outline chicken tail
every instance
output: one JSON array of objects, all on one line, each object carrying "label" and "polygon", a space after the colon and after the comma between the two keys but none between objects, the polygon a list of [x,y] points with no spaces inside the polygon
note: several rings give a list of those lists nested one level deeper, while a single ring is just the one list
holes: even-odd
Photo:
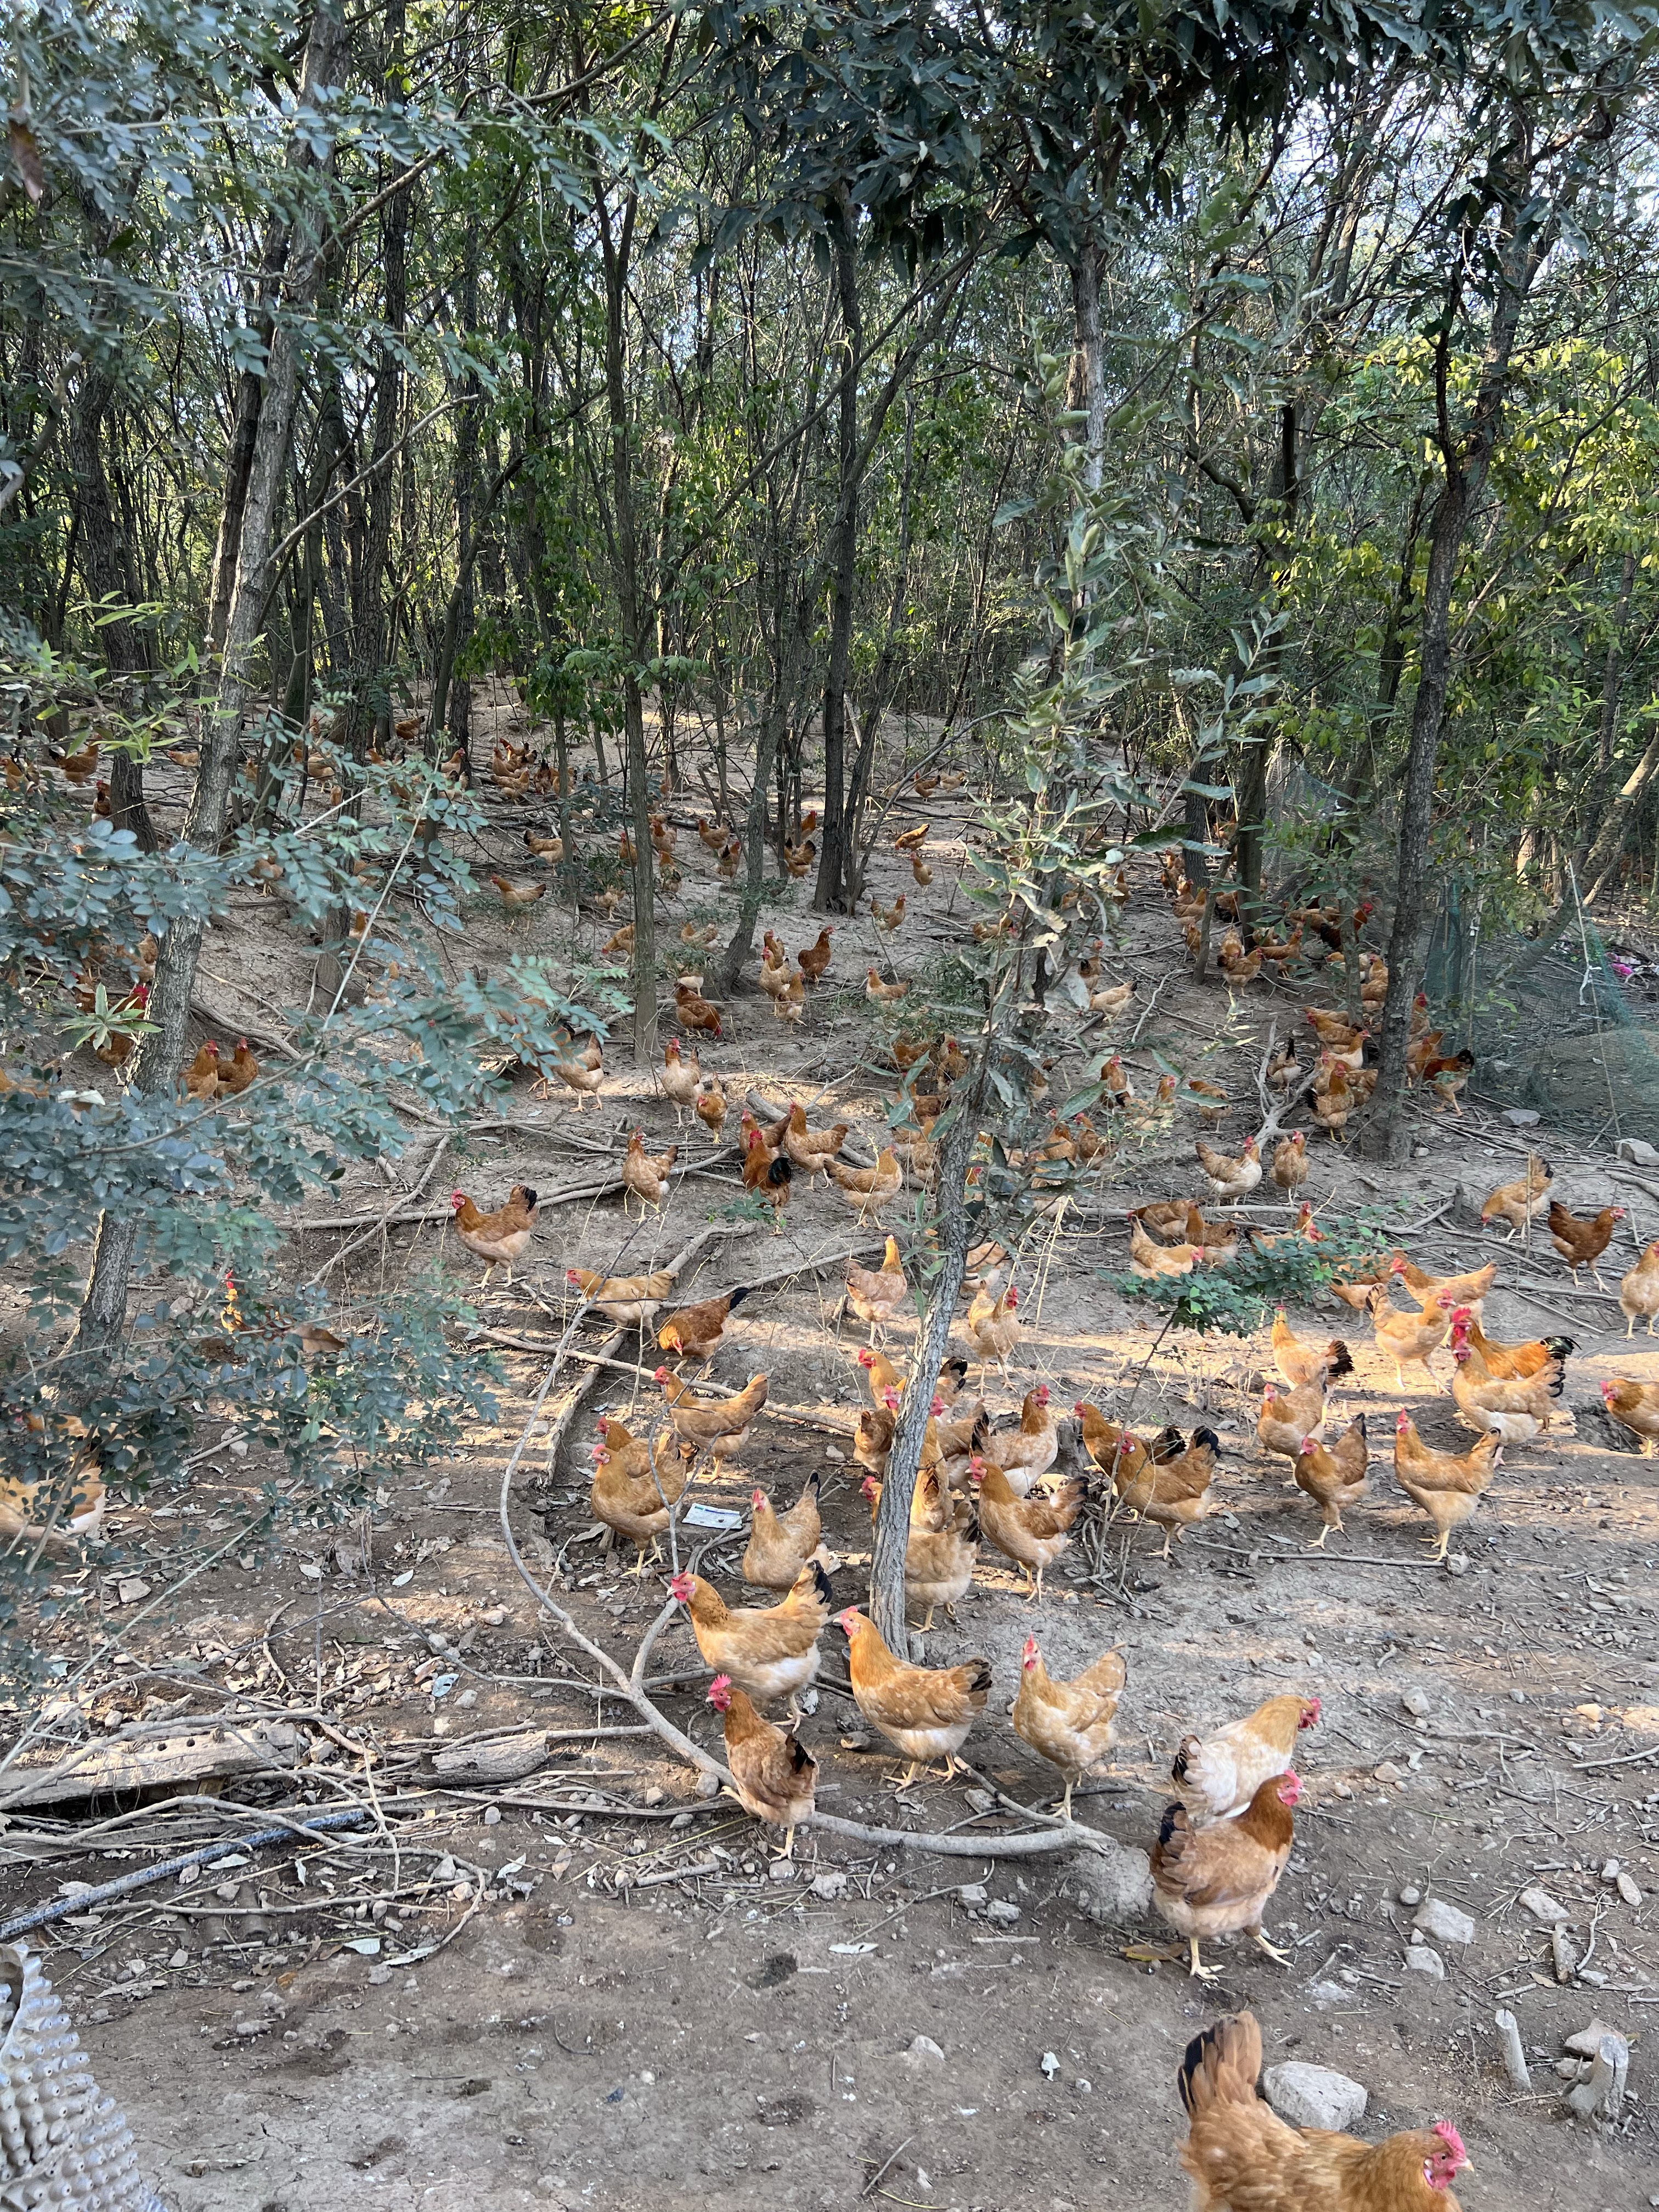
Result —
[{"label": "chicken tail", "polygon": [[1332,1340],[1328,1347],[1328,1381],[1334,1381],[1354,1372],[1354,1365],[1347,1346],[1342,1340]]},{"label": "chicken tail", "polygon": [[1188,1779],[1190,1763],[1200,1749],[1200,1741],[1196,1736],[1189,1735],[1182,1739],[1172,1764],[1171,1778],[1177,1784],[1184,1783]]},{"label": "chicken tail", "polygon": [[1180,2093],[1189,2119],[1194,2122],[1216,2106],[1231,2104],[1253,2105],[1258,2095],[1257,2083],[1262,2060],[1261,2033],[1255,2016],[1249,2012],[1223,2019],[1190,2040],[1177,2073]]},{"label": "chicken tail", "polygon": [[750,1286],[738,1286],[728,1294],[728,1315],[737,1310],[750,1294]]}]

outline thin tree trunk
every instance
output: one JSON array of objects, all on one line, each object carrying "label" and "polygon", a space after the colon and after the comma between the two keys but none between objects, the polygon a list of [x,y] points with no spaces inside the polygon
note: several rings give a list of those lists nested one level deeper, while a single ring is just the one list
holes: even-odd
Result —
[{"label": "thin tree trunk", "polygon": [[1604,829],[1603,810],[1613,764],[1625,670],[1626,631],[1638,568],[1636,552],[1628,550],[1624,558],[1614,624],[1605,659],[1598,724],[1597,755],[1595,772],[1584,802],[1583,831],[1575,858],[1580,879],[1589,881],[1590,855]]},{"label": "thin tree trunk", "polygon": [[[114,394],[113,383],[101,368],[93,366],[83,374],[70,415],[67,446],[74,489],[75,540],[82,576],[92,602],[131,605],[137,597],[129,550],[112,503],[103,455],[105,426]],[[108,794],[113,826],[131,832],[143,851],[158,850],[159,842],[144,797],[143,764],[128,752],[117,751],[111,757]],[[148,667],[148,658],[137,631],[125,617],[102,622],[97,633],[107,670],[118,691],[130,692]]]},{"label": "thin tree trunk", "polygon": [[[963,1281],[972,1221],[964,1191],[968,1165],[980,1129],[986,1082],[984,1058],[957,1108],[939,1154],[937,1203],[940,1267],[934,1279],[915,1359],[890,1450],[874,1531],[869,1589],[871,1618],[890,1649],[902,1659],[909,1654],[904,1583],[912,1500],[937,1382],[948,1344]],[[990,1051],[989,1036],[981,1042],[981,1054]]]},{"label": "thin tree trunk", "polygon": [[[238,378],[222,503],[211,573],[208,633],[210,644],[217,649],[224,644],[237,570],[238,552],[265,383],[264,374],[248,368]],[[276,217],[268,229],[252,328],[268,355],[271,332],[271,305],[279,287],[291,240],[287,218]]]},{"label": "thin tree trunk", "polygon": [[1103,483],[1107,406],[1100,294],[1101,247],[1092,234],[1084,243],[1073,271],[1074,343],[1071,401],[1073,410],[1085,415],[1085,459],[1083,480],[1088,491],[1097,494]]},{"label": "thin tree trunk", "polygon": [[634,996],[633,1047],[636,1063],[650,1066],[656,1059],[658,1033],[653,897],[653,867],[640,667],[645,658],[626,378],[625,323],[629,267],[638,200],[629,195],[619,228],[614,227],[602,189],[595,198],[606,281],[605,382],[610,431],[618,603],[626,655],[623,676],[626,769],[633,848]]},{"label": "thin tree trunk", "polygon": [[1467,428],[1454,434],[1447,396],[1453,331],[1462,298],[1455,292],[1436,353],[1437,395],[1444,482],[1432,524],[1424,598],[1419,676],[1397,842],[1399,855],[1393,919],[1388,953],[1389,977],[1381,1028],[1378,1079],[1360,1147],[1368,1158],[1398,1162],[1407,1152],[1409,1139],[1402,1112],[1411,1016],[1430,921],[1430,854],[1437,769],[1454,662],[1450,623],[1454,595],[1468,519],[1484,491],[1503,416],[1521,312],[1558,227],[1553,216],[1538,230],[1518,235],[1516,223],[1528,179],[1506,179],[1515,197],[1504,205],[1505,225],[1499,281],[1479,385]]},{"label": "thin tree trunk", "polygon": [[[252,695],[252,655],[263,628],[273,540],[292,441],[301,344],[296,326],[315,299],[322,274],[325,241],[320,208],[310,202],[296,222],[285,294],[289,313],[273,332],[243,519],[219,691],[210,717],[182,835],[197,849],[216,854],[222,840],[245,713]],[[175,921],[162,941],[147,1011],[155,1030],[141,1039],[132,1058],[132,1084],[141,1094],[157,1097],[172,1091],[180,1065],[204,924],[196,917]],[[102,1215],[74,1349],[85,1352],[114,1343],[125,1328],[128,1285],[139,1231],[139,1215]],[[307,118],[304,136],[296,133],[289,165],[299,173],[316,170],[314,111],[319,88],[337,84],[348,44],[338,0],[320,0],[309,27],[299,104]]]},{"label": "thin tree trunk", "polygon": [[839,294],[845,356],[840,382],[837,432],[838,495],[834,526],[833,595],[823,715],[825,787],[822,848],[813,903],[816,912],[841,912],[846,908],[846,809],[845,770],[846,692],[849,677],[854,604],[860,474],[858,430],[859,361],[862,348],[862,322],[858,295],[856,255],[850,210],[843,207],[841,227],[833,248]]}]

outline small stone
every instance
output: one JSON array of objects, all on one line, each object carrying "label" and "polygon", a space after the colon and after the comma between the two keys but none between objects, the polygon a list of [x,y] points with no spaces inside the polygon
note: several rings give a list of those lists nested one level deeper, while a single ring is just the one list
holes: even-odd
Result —
[{"label": "small stone", "polygon": [[1604,1883],[1612,1884],[1616,1881],[1617,1875],[1620,1870],[1620,1862],[1615,1857],[1608,1857],[1601,1868],[1601,1879]]},{"label": "small stone", "polygon": [[991,1793],[981,1789],[970,1788],[964,1792],[966,1802],[970,1808],[976,1813],[987,1814],[995,1810],[997,1800]]},{"label": "small stone", "polygon": [[1552,1932],[1552,1948],[1554,1978],[1558,1984],[1565,1986],[1571,1982],[1577,1970],[1579,1955],[1564,1925],[1558,1923]]},{"label": "small stone", "polygon": [[995,1926],[1011,1927],[1017,1923],[1022,1917],[1020,1908],[1006,1899],[995,1899],[989,1901],[986,1908],[986,1916]]},{"label": "small stone", "polygon": [[1337,1982],[1322,1981],[1312,1985],[1308,1992],[1310,2002],[1322,2010],[1347,2005],[1352,2000],[1351,1992]]},{"label": "small stone", "polygon": [[1103,1849],[1092,1849],[1079,1855],[1066,1875],[1066,1889],[1085,1917],[1097,1925],[1118,1926],[1141,1917],[1151,1908],[1152,1891],[1150,1860],[1145,1850],[1103,1836]]},{"label": "small stone", "polygon": [[647,1808],[654,1808],[666,1802],[667,1792],[663,1786],[653,1784],[643,1792],[642,1803]]},{"label": "small stone", "polygon": [[711,1800],[719,1796],[722,1785],[719,1776],[712,1772],[703,1772],[699,1774],[696,1786],[696,1793],[700,1799]]},{"label": "small stone", "polygon": [[458,1870],[453,1858],[446,1854],[440,1861],[432,1875],[432,1880],[435,1884],[447,1885],[454,1883],[458,1877]]},{"label": "small stone", "polygon": [[1416,1718],[1425,1717],[1431,1710],[1431,1700],[1425,1692],[1419,1689],[1411,1689],[1401,1695],[1401,1703],[1406,1712]]},{"label": "small stone", "polygon": [[1403,1779],[1401,1770],[1391,1761],[1382,1761],[1373,1771],[1373,1778],[1379,1782],[1389,1784],[1400,1784]]},{"label": "small stone", "polygon": [[1092,2094],[1092,2081],[1085,2077],[1079,2077],[1074,2082],[1074,2091],[1080,2094]]},{"label": "small stone", "polygon": [[640,2076],[641,2085],[651,2086],[654,2085],[655,2078],[654,2072],[650,2070],[642,2070]]},{"label": "small stone", "polygon": [[1426,1936],[1443,1942],[1466,1946],[1474,1941],[1477,1923],[1470,1916],[1446,1901],[1430,1895],[1425,1898],[1415,1915],[1415,1923]]},{"label": "small stone", "polygon": [[1659,1151],[1644,1140],[1633,1138],[1623,1138],[1617,1146],[1617,1158],[1631,1163],[1651,1167],[1659,1165]]},{"label": "small stone", "polygon": [[369,1985],[378,1987],[386,1985],[392,1980],[392,1968],[387,1965],[381,1963],[371,1966],[368,1978]]},{"label": "small stone", "polygon": [[1060,2072],[1060,2064],[1056,2055],[1051,2051],[1044,2051],[1040,2063],[1040,2069],[1046,2079],[1052,2081]]},{"label": "small stone", "polygon": [[1408,1885],[1401,1887],[1397,1893],[1400,1905],[1408,1909],[1415,1908],[1421,1901],[1422,1893],[1417,1887]]},{"label": "small stone", "polygon": [[1461,1553],[1450,1553],[1444,1561],[1447,1572],[1454,1577],[1460,1577],[1468,1572],[1469,1563],[1468,1555]]},{"label": "small stone", "polygon": [[1521,1892],[1518,1902],[1541,1924],[1552,1927],[1559,1923],[1570,1922],[1572,1917],[1569,1909],[1553,1899],[1540,1887],[1531,1886]]},{"label": "small stone", "polygon": [[823,1456],[834,1464],[844,1463],[845,1455],[840,1449],[833,1445],[824,1445],[823,1449]]},{"label": "small stone", "polygon": [[945,2062],[944,2051],[935,2041],[925,2035],[917,2034],[900,2057],[901,2062],[913,2071],[943,2070]]},{"label": "small stone", "polygon": [[694,1825],[696,1815],[689,1812],[684,1812],[676,1815],[671,1822],[671,1832],[682,1831]]},{"label": "small stone", "polygon": [[1615,1886],[1620,1897],[1626,1904],[1634,1906],[1641,1904],[1643,1893],[1633,1877],[1622,1868],[1615,1878]]},{"label": "small stone", "polygon": [[1445,1979],[1445,1965],[1439,1954],[1427,1944],[1408,1949],[1403,1963],[1407,1969],[1428,1974],[1431,1978],[1439,1980]]},{"label": "small stone", "polygon": [[848,1877],[844,1872],[837,1869],[828,1869],[817,1874],[810,1886],[811,1893],[822,1901],[829,1902],[836,1900],[845,1896],[848,1887]]},{"label": "small stone", "polygon": [[799,1709],[803,1715],[810,1717],[817,1714],[819,1703],[819,1693],[814,1687],[800,1693],[798,1699]]},{"label": "small stone", "polygon": [[120,1605],[125,1606],[140,1602],[150,1595],[150,1584],[139,1577],[122,1577],[117,1580],[115,1587],[117,1600]]},{"label": "small stone", "polygon": [[501,1814],[499,1808],[491,1805],[486,1808],[483,1816],[483,1826],[492,1826],[501,1824]]},{"label": "small stone", "polygon": [[1503,1118],[1510,1126],[1518,1129],[1537,1127],[1541,1120],[1538,1110],[1514,1108],[1504,1110]]},{"label": "small stone", "polygon": [[1587,2027],[1565,2039],[1563,2048],[1569,2054],[1576,2057],[1593,2059],[1603,2039],[1620,2033],[1595,2015]]},{"label": "small stone", "polygon": [[776,1883],[793,1882],[798,1877],[798,1870],[793,1860],[775,1859],[770,1863],[769,1869],[769,1880]]},{"label": "small stone", "polygon": [[1273,2111],[1290,2125],[1340,2131],[1349,2131],[1365,2113],[1369,2096],[1363,2085],[1333,2069],[1298,2061],[1289,2061],[1266,2069],[1261,2084]]},{"label": "small stone", "polygon": [[1509,1692],[1510,1702],[1522,1706],[1528,1702],[1524,1690],[1514,1688]]},{"label": "small stone", "polygon": [[977,1882],[958,1885],[956,1893],[958,1900],[963,1906],[972,1909],[982,1909],[987,1904],[988,1893],[985,1886]]},{"label": "small stone", "polygon": [[1571,2057],[1563,2057],[1554,2063],[1553,2070],[1559,2077],[1564,2080],[1575,2082],[1580,2078],[1581,2069],[1588,2067],[1589,2062]]}]

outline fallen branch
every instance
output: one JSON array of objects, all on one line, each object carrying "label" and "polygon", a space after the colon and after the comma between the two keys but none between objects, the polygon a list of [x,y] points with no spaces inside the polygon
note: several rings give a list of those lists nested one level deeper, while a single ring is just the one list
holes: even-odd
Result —
[{"label": "fallen branch", "polygon": [[[373,1240],[374,1237],[389,1224],[393,1216],[390,1213],[381,1217],[351,1242],[339,1248],[329,1260],[306,1281],[305,1288],[319,1283],[354,1252]],[[418,1198],[430,1182],[449,1147],[450,1139],[447,1134],[440,1138],[430,1158],[414,1187],[407,1194],[411,1200]]]}]

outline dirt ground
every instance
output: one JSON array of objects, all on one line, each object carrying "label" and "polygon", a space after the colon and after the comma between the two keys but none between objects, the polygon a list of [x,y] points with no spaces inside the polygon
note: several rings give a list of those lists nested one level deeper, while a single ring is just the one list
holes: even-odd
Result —
[{"label": "dirt ground", "polygon": [[[229,1783],[223,1797],[0,1824],[9,1910],[252,1824],[234,1806],[368,1807],[364,1842],[253,1855],[226,1881],[171,1881],[32,1936],[166,2199],[185,2212],[371,2208],[909,2206],[1036,2212],[1184,2205],[1176,2069],[1187,2039],[1224,2009],[1253,2008],[1269,2056],[1335,2067],[1367,2087],[1366,2135],[1452,2118],[1472,2153],[1462,2204],[1596,2212],[1659,2203],[1651,2027],[1659,2023],[1659,1467],[1621,1443],[1600,1408],[1601,1377],[1659,1379],[1659,1352],[1542,1249],[1507,1250],[1486,1325],[1498,1337],[1571,1330],[1567,1431],[1553,1448],[1514,1449],[1442,1570],[1388,1463],[1394,1410],[1408,1403],[1431,1443],[1462,1445],[1443,1377],[1399,1389],[1360,1316],[1293,1311],[1298,1331],[1346,1338],[1357,1361],[1335,1407],[1374,1414],[1371,1494],[1323,1553],[1305,1549],[1317,1518],[1254,1439],[1266,1340],[1164,1340],[1101,1278],[1125,1265],[1124,1207],[1199,1188],[1187,1116],[1058,1229],[1040,1224],[1018,1259],[1027,1326],[998,1415],[1041,1378],[1060,1406],[1134,1402],[1138,1425],[1208,1419],[1224,1440],[1223,1507],[1165,1562],[1150,1528],[1085,1534],[1031,1607],[988,1550],[971,1597],[929,1640],[930,1656],[988,1656],[996,1687],[965,1755],[1010,1798],[1047,1806],[1056,1782],[1007,1723],[1024,1637],[1036,1632],[1056,1674],[1121,1644],[1129,1666],[1117,1748],[1078,1812],[1124,1844],[1152,1843],[1176,1741],[1288,1686],[1320,1695],[1322,1721],[1300,1744],[1297,1848],[1267,1917],[1289,1971],[1238,1941],[1206,1948],[1223,1981],[1193,1984],[1160,1922],[1106,1911],[1069,1858],[995,1861],[996,1801],[933,1782],[894,1801],[895,1759],[860,1723],[833,1632],[805,1737],[821,1762],[820,1807],[847,1819],[927,1832],[977,1822],[986,1856],[950,1859],[802,1831],[793,1880],[775,1878],[761,1834],[729,1801],[709,1801],[543,1615],[508,1559],[496,1503],[549,1365],[545,1352],[502,1350],[509,1388],[458,1461],[385,1487],[362,1546],[320,1527],[271,1561],[230,1557],[133,1630],[57,1715],[57,1741],[225,1710],[291,1724],[298,1771]],[[837,1321],[835,1269],[758,1291],[728,1327],[714,1380],[770,1376],[770,1402],[743,1461],[696,1495],[741,1505],[754,1482],[787,1498],[817,1468],[840,1601],[862,1599],[870,1526],[850,1454],[861,1330]],[[544,1193],[538,1236],[519,1280],[480,1301],[498,1333],[556,1336],[567,1264],[606,1265],[624,1237],[618,1200],[550,1203],[638,1117],[666,1142],[673,1111],[617,1048],[597,1115],[515,1087],[501,1121],[451,1151],[428,1198],[463,1186],[489,1206],[521,1178]],[[1310,1140],[1316,1205],[1431,1212],[1461,1184],[1475,1202],[1539,1142],[1569,1203],[1631,1205],[1605,1271],[1613,1282],[1659,1215],[1659,1198],[1615,1163],[1471,1105],[1463,1119],[1425,1114],[1412,1168],[1396,1175]],[[549,1398],[511,1483],[514,1533],[582,1629],[626,1664],[664,1602],[663,1576],[600,1554],[585,1495],[592,1419],[656,1394],[609,1370],[548,1470]],[[838,927],[833,969],[796,1032],[741,994],[713,1051],[736,1114],[745,1084],[870,1128],[890,1086],[860,986],[875,935],[862,918]],[[697,1261],[695,1296],[846,1249],[854,1224],[834,1189],[796,1188],[783,1236],[724,1218],[737,1178],[698,1129],[681,1157],[709,1163],[628,1246],[629,1270],[682,1248],[711,1218],[733,1233]],[[1197,986],[1170,981],[1127,1064],[1146,1091],[1164,1059],[1226,1082],[1237,1103],[1218,1143],[1247,1134],[1267,1024],[1293,1024],[1302,994]],[[181,1540],[227,1526],[267,1471],[225,1447],[182,1505],[114,1516],[120,1565],[64,1576],[61,1650],[72,1665],[121,1617],[119,1577],[162,1588]],[[924,981],[963,931],[967,795],[894,814],[933,822],[927,891],[889,854],[872,887],[909,900],[892,963]],[[313,950],[250,897],[210,945],[206,993],[230,1025],[303,1000]],[[1553,2062],[1595,2015],[1631,2039],[1630,2100],[1618,2125],[1571,2120]],[[439,1788],[431,1762],[474,1738],[532,1727],[564,1732],[539,1771],[491,1789]],[[1147,867],[1108,969],[1150,987],[1179,955],[1179,934]],[[437,1225],[392,1227],[348,1263],[342,1295],[441,1255],[460,1280],[476,1264]],[[719,1728],[689,1630],[676,1623],[652,1659],[664,1711],[711,1746]],[[688,820],[669,932],[733,908]],[[1471,1915],[1474,1941],[1436,1945],[1443,1975],[1407,1970],[1416,1891]],[[549,953],[609,930],[547,900],[510,945]],[[1479,1265],[1479,1240],[1450,1215],[1406,1242],[1430,1269]],[[1533,1883],[1570,1913],[1580,1970],[1559,1984],[1548,1930],[1518,1899]],[[781,890],[763,915],[793,951],[813,936],[808,884]],[[1534,2092],[1509,2085],[1492,2024],[1503,2006],[1518,2017]],[[479,900],[464,957],[496,961],[510,944],[494,901]],[[1098,1062],[1057,1014],[1055,1098]],[[735,1602],[742,1535],[711,1545],[702,1566]],[[523,875],[522,815],[503,809],[492,860]],[[393,1207],[398,1192],[367,1176],[341,1194],[347,1213]],[[418,1131],[393,1179],[417,1187],[435,1139]],[[338,1239],[295,1237],[295,1274],[313,1269]]]}]

